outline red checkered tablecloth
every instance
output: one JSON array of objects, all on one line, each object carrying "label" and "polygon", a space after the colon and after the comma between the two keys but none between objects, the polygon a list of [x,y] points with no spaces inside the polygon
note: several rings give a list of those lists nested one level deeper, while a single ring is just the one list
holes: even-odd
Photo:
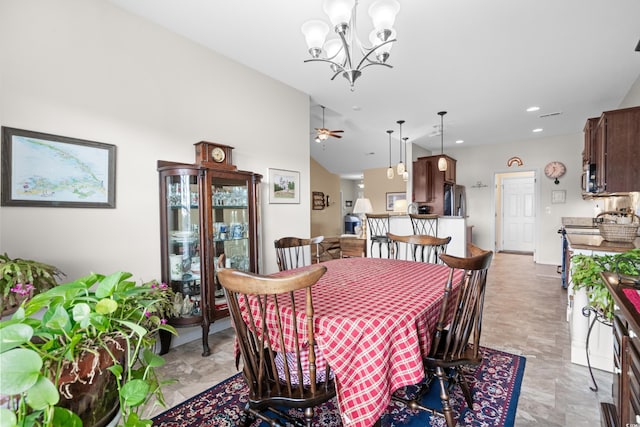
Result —
[{"label": "red checkered tablecloth", "polygon": [[[422,354],[428,354],[431,343],[430,338],[436,323],[449,270],[447,266],[406,261],[370,258],[347,258],[323,262],[328,271],[313,287],[317,345],[332,368],[338,383],[338,401],[344,426],[370,427],[374,424],[389,404],[391,395],[398,388],[420,382],[424,376]],[[290,307],[281,306],[280,310],[289,332],[285,339],[285,346],[289,348],[294,342],[292,323],[293,319]],[[299,339],[306,340],[304,312],[304,295],[300,293],[297,316]],[[457,271],[456,284],[463,272]],[[274,316],[267,319],[267,323],[275,321]]]}]

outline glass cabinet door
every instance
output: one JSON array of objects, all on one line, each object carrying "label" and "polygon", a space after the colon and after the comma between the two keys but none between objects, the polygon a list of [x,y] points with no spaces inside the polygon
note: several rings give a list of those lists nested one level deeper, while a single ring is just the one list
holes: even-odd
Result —
[{"label": "glass cabinet door", "polygon": [[[216,271],[220,268],[232,268],[244,271],[250,271],[251,267],[250,258],[250,237],[251,239],[248,196],[248,182],[244,180],[213,177],[211,182],[213,235],[214,257],[214,264]],[[223,291],[216,278],[215,299],[215,306],[217,310],[226,309],[226,302]]]},{"label": "glass cabinet door", "polygon": [[166,204],[166,219],[167,223],[166,242],[170,282],[174,291],[181,293],[183,300],[179,308],[180,316],[186,321],[193,322],[202,321],[191,317],[201,315],[201,292],[200,257],[201,253],[200,242],[200,232],[199,188],[197,175],[184,175],[165,175],[165,183],[167,191]]}]

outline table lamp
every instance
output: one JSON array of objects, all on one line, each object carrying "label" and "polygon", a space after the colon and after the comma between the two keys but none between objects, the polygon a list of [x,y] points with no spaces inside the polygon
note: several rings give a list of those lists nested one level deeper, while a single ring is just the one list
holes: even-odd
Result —
[{"label": "table lamp", "polygon": [[371,203],[368,198],[358,198],[355,203],[353,213],[357,215],[361,218],[361,231],[360,238],[366,238],[366,214],[373,211]]}]

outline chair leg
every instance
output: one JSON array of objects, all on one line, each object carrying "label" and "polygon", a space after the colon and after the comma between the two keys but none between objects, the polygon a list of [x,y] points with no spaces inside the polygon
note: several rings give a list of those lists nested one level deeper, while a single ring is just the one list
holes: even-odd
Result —
[{"label": "chair leg", "polygon": [[313,408],[309,407],[304,409],[304,414],[306,427],[312,427],[312,422],[314,414],[314,412]]},{"label": "chair leg", "polygon": [[459,383],[466,401],[469,409],[473,411],[473,399],[472,395],[471,390],[467,381],[463,374],[461,366],[456,368],[457,376],[457,382]]},{"label": "chair leg", "polygon": [[447,376],[443,368],[438,366],[436,369],[436,375],[440,383],[440,396],[442,404],[442,411],[444,415],[448,427],[455,427],[456,423],[453,410],[450,404],[450,400],[448,389],[447,380]]}]

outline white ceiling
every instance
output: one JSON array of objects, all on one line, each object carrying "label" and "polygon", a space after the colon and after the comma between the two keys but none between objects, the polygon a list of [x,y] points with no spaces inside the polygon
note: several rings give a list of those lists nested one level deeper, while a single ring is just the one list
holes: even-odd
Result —
[{"label": "white ceiling", "polygon": [[[309,19],[328,20],[322,11],[320,0],[109,0],[115,4],[310,95],[311,99],[311,128],[321,126],[321,104],[326,106],[325,120],[327,129],[344,129],[343,139],[330,138],[325,144],[315,143],[310,129],[311,156],[330,171],[343,176],[359,177],[364,169],[388,166],[389,160],[388,128],[394,130],[392,162],[398,162],[399,128],[395,121],[404,119],[403,136],[429,150],[440,151],[440,136],[435,134],[440,121],[437,111],[449,111],[444,118],[444,152],[458,139],[464,139],[463,146],[511,142],[581,132],[587,118],[617,107],[640,73],[640,53],[634,50],[640,38],[640,0],[400,0],[401,8],[396,20],[397,38],[389,62],[394,68],[370,66],[357,81],[353,93],[343,76],[330,81],[332,74],[325,63],[303,63],[309,58],[300,26]],[[361,38],[366,40],[370,27],[367,9],[372,0],[360,0],[358,11]],[[540,107],[539,112],[527,113],[526,108],[535,105]],[[542,132],[532,133],[533,128],[543,128]],[[543,119],[539,116],[561,112]]]}]

